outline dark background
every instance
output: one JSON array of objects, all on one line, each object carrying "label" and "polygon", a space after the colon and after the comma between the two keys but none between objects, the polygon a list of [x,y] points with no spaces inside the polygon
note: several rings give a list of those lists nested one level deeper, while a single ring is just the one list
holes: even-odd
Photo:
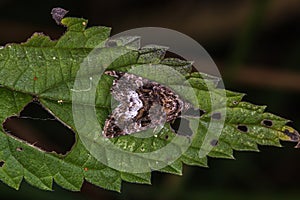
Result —
[{"label": "dark background", "polygon": [[[283,117],[291,119],[294,127],[300,129],[299,103],[300,91],[300,0],[173,0],[157,0],[119,0],[98,1],[94,0],[76,1],[67,0],[63,1],[55,1],[45,0],[41,1],[29,0],[25,1],[9,0],[0,0],[0,46],[12,42],[23,42],[35,32],[43,32],[55,39],[64,32],[64,28],[57,26],[51,17],[50,12],[53,7],[61,7],[70,10],[69,16],[83,17],[89,19],[89,25],[103,25],[113,27],[113,34],[133,28],[149,26],[163,27],[177,30],[197,40],[206,49],[217,64],[223,77],[227,89],[248,93],[245,100],[261,105],[268,105],[268,110]],[[54,184],[54,192],[46,192],[38,190],[23,182],[19,191],[13,190],[0,182],[0,199],[7,199],[88,199],[233,199],[299,199],[300,161],[300,149],[293,149],[293,144],[283,143],[284,148],[260,147],[262,153],[242,152],[235,152],[236,160],[209,159],[210,168],[206,169],[197,167],[185,166],[182,177],[158,173],[153,173],[152,186],[123,183],[122,193],[107,191],[85,183],[81,192],[69,192]]]}]

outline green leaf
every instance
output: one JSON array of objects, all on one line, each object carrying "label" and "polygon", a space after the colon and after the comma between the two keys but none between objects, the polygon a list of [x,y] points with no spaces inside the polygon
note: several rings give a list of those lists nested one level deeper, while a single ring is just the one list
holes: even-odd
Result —
[{"label": "green leaf", "polygon": [[[280,146],[280,140],[299,142],[299,133],[285,124],[289,121],[264,111],[265,107],[242,102],[243,94],[227,91],[217,88],[218,78],[201,73],[192,72],[192,62],[171,58],[164,58],[167,48],[155,45],[138,48],[139,38],[135,37],[122,38],[115,41],[115,47],[106,48],[111,28],[103,27],[96,27],[86,28],[88,20],[75,18],[65,18],[60,22],[67,27],[67,31],[58,41],[53,41],[48,37],[37,32],[26,42],[22,44],[9,44],[0,50],[0,118],[2,122],[12,116],[17,116],[26,105],[34,100],[38,100],[42,106],[68,127],[72,129],[76,135],[76,142],[70,152],[65,155],[60,155],[53,152],[47,152],[40,149],[8,134],[2,129],[0,133],[0,180],[13,188],[18,189],[23,179],[32,185],[44,190],[52,190],[53,180],[62,187],[74,191],[79,191],[84,180],[103,188],[111,190],[120,191],[122,181],[137,183],[150,184],[151,173],[131,173],[116,170],[105,165],[96,159],[86,148],[81,140],[75,127],[72,111],[72,89],[74,92],[74,82],[78,71],[81,65],[94,48],[102,50],[104,56],[95,60],[104,65],[109,62],[109,57],[123,50],[125,46],[130,47],[131,50],[116,59],[107,68],[119,71],[129,71],[142,77],[147,73],[147,78],[159,78],[155,81],[171,86],[180,96],[188,92],[188,85],[192,86],[192,90],[196,95],[197,101],[185,94],[186,98],[195,106],[205,111],[198,122],[193,123],[198,126],[197,131],[186,151],[182,152],[179,147],[181,143],[172,144],[181,155],[175,162],[169,163],[158,171],[182,175],[182,164],[202,166],[207,168],[207,156],[200,157],[199,153],[203,147],[201,145],[205,139],[205,135],[213,117],[218,125],[219,114],[225,109],[227,113],[223,130],[219,139],[210,141],[212,148],[208,156],[218,158],[233,158],[233,150],[252,151],[258,151],[258,145],[267,145]],[[127,151],[136,153],[151,152],[161,148],[168,144],[175,136],[168,124],[156,135],[149,138],[136,138],[129,135],[111,139],[114,144]],[[103,75],[97,86],[95,103],[98,122],[103,126],[105,120],[111,111],[111,100],[110,89],[114,78]],[[219,102],[227,102],[225,106],[211,110],[211,97],[212,93]],[[178,79],[171,78],[170,67],[188,79],[183,83]],[[99,72],[99,66],[95,65],[82,75],[90,77]],[[84,105],[89,102],[88,98],[76,103]],[[157,76],[155,66],[164,76]],[[162,162],[162,160],[147,160],[147,162]],[[182,137],[185,142],[188,138]],[[221,95],[225,92],[227,97]],[[91,133],[86,133],[87,137]]]}]

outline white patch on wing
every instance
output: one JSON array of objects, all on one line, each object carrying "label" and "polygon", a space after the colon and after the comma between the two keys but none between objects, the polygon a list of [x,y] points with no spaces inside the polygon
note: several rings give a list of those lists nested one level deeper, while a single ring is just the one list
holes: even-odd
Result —
[{"label": "white patch on wing", "polygon": [[129,91],[128,94],[127,98],[127,102],[129,102],[129,106],[127,108],[125,112],[125,116],[126,115],[128,119],[132,119],[133,118],[137,115],[139,110],[143,107],[143,104],[139,97],[137,92],[133,91]]}]

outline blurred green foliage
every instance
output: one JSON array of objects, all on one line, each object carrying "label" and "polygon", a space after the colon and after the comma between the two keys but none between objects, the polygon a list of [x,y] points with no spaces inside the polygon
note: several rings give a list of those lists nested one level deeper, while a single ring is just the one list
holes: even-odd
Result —
[{"label": "blurred green foliage", "polygon": [[[35,31],[41,31],[49,33],[54,38],[60,36],[64,28],[57,28],[50,16],[50,12],[53,7],[61,6],[71,11],[73,16],[82,16],[90,20],[91,25],[99,24],[113,27],[115,32],[140,26],[163,26],[176,29],[192,36],[199,41],[211,55],[214,60],[226,64],[226,68],[221,68],[221,73],[226,75],[224,80],[229,89],[247,93],[246,100],[258,104],[268,105],[268,110],[294,121],[295,128],[300,128],[299,102],[300,92],[296,90],[274,88],[256,85],[244,84],[235,81],[235,77],[226,74],[234,73],[245,65],[256,66],[264,66],[271,71],[276,70],[291,70],[295,73],[299,72],[300,59],[299,55],[300,51],[300,14],[280,15],[276,18],[267,20],[269,8],[279,2],[297,2],[292,0],[286,1],[261,1],[257,0],[229,1],[192,1],[154,1],[146,1],[140,2],[135,0],[106,2],[89,0],[83,2],[67,0],[63,2],[46,0],[42,1],[30,0],[26,1],[2,0],[0,4],[0,44],[3,45],[8,42],[21,42],[25,40]],[[210,160],[208,169],[193,167],[184,167],[184,177],[154,173],[153,177],[152,186],[128,184],[124,182],[121,194],[97,188],[86,183],[81,193],[74,193],[66,191],[54,185],[54,192],[43,192],[24,183],[18,192],[0,183],[0,189],[1,199],[101,199],[232,199],[299,199],[297,183],[300,178],[298,171],[300,167],[299,151],[292,148],[292,144],[283,143],[284,148],[261,147],[262,153],[247,153],[243,152],[235,153],[236,161],[224,160]],[[211,33],[215,37],[211,40],[206,40],[199,30],[197,24],[191,28],[198,31],[189,32],[183,28],[183,22],[178,22],[176,15],[179,15],[186,24],[190,23],[190,16],[199,13],[199,6],[210,8],[211,16],[219,14],[212,8],[224,9],[224,20],[232,11],[236,4],[242,4],[246,7],[250,6],[251,14],[246,15],[247,20],[231,30],[232,34],[224,38],[225,32]],[[145,15],[153,18],[155,22],[143,21]],[[207,24],[214,25],[214,21],[204,15]],[[174,12],[172,5],[181,4]],[[133,19],[131,24],[126,22],[127,19]],[[234,69],[230,69],[233,62]]]}]

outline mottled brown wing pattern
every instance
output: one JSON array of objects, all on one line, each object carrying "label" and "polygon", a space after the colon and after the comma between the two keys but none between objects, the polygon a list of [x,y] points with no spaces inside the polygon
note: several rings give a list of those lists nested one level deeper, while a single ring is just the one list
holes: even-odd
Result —
[{"label": "mottled brown wing pattern", "polygon": [[169,88],[156,82],[128,73],[113,71],[106,71],[105,74],[116,78],[113,82],[111,90],[113,98],[117,100],[119,104],[112,112],[105,122],[103,133],[105,137],[111,138],[123,135],[131,134],[159,126],[164,125],[164,123],[173,121],[180,116],[181,112],[190,108],[190,104],[184,101],[173,91]]}]

